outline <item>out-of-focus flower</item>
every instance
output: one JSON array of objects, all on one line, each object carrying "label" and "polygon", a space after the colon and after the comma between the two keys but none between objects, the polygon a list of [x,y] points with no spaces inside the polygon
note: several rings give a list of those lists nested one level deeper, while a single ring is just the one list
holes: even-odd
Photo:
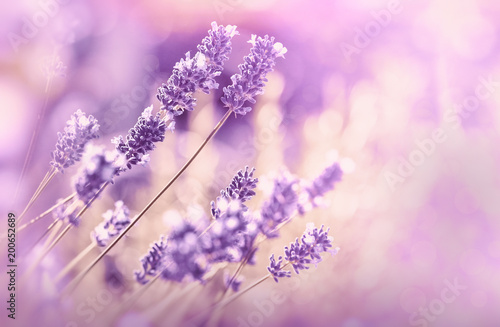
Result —
[{"label": "out-of-focus flower", "polygon": [[65,221],[75,226],[78,226],[80,221],[79,218],[76,217],[79,209],[75,206],[73,201],[71,201],[61,204],[65,199],[58,199],[57,203],[57,207],[52,211],[53,218],[57,221],[58,220]]},{"label": "out-of-focus flower", "polygon": [[125,278],[121,272],[118,268],[114,259],[109,256],[104,256],[105,267],[104,280],[108,286],[115,290],[120,289],[124,289],[125,282]]},{"label": "out-of-focus flower", "polygon": [[[338,163],[334,163],[334,164],[328,167],[322,172],[320,176],[313,180],[311,184],[305,187],[306,201],[314,207],[318,206],[317,205],[317,200],[323,196],[329,191],[333,190],[336,183],[342,180],[343,173]],[[301,204],[299,211],[302,213],[305,212],[304,205]]]},{"label": "out-of-focus flower", "polygon": [[122,136],[115,137],[112,141],[120,153],[124,154],[127,161],[126,165],[128,169],[132,169],[132,165],[141,164],[146,164],[149,160],[148,152],[152,151],[155,147],[155,142],[162,142],[165,137],[165,133],[168,128],[164,120],[160,116],[160,112],[155,115],[152,114],[153,106],[150,106],[145,109],[135,125],[129,132],[124,140]]},{"label": "out-of-focus flower", "polygon": [[235,26],[220,26],[213,22],[208,36],[204,38],[198,48],[198,52],[191,58],[189,51],[186,55],[186,58],[175,64],[171,77],[158,89],[157,98],[162,103],[161,110],[166,110],[169,118],[181,115],[185,110],[192,111],[196,103],[193,93],[200,90],[208,94],[210,90],[218,88],[215,78],[220,75],[223,69],[224,62],[228,59],[228,55],[231,51],[231,38],[238,33]]},{"label": "out-of-focus flower", "polygon": [[137,281],[142,284],[145,284],[149,281],[148,276],[152,277],[156,275],[161,272],[164,268],[164,258],[167,248],[167,241],[166,237],[162,235],[159,241],[152,244],[151,248],[145,256],[140,260],[142,265],[142,271],[135,271],[134,274]]},{"label": "out-of-focus flower", "polygon": [[256,101],[254,97],[264,93],[263,89],[267,81],[266,77],[267,73],[273,71],[276,59],[283,56],[287,50],[280,42],[274,42],[274,37],[265,36],[264,38],[253,35],[249,42],[252,46],[250,55],[244,57],[244,63],[239,65],[240,74],[236,74],[231,77],[232,85],[223,88],[224,95],[221,99],[225,106],[237,114],[244,115],[251,110],[251,107],[245,106],[247,102],[254,104]]},{"label": "out-of-focus flower", "polygon": [[121,201],[117,201],[115,204],[115,209],[106,211],[103,215],[104,221],[99,224],[95,228],[91,233],[91,239],[95,240],[98,246],[102,247],[106,246],[109,239],[119,234],[126,226],[130,224],[130,213],[128,207]]},{"label": "out-of-focus flower", "polygon": [[[239,262],[253,251],[253,244],[255,239],[259,232],[257,223],[239,200],[230,200],[225,211],[221,213],[217,220],[215,220],[212,226],[207,233],[202,236],[202,241],[205,248],[205,252],[209,258],[209,262]],[[248,261],[252,264],[252,259]]]},{"label": "out-of-focus flower", "polygon": [[86,156],[83,166],[75,177],[73,183],[78,198],[86,204],[95,196],[104,183],[111,182],[113,178],[118,172],[120,168],[116,163],[119,159],[118,153],[114,152],[106,151],[101,147],[88,147]]},{"label": "out-of-focus flower", "polygon": [[253,173],[255,172],[255,168],[252,168],[250,171],[247,165],[244,170],[239,170],[232,180],[229,186],[225,189],[220,192],[221,196],[217,197],[216,202],[212,201],[211,204],[211,210],[212,216],[215,220],[220,216],[221,210],[224,211],[228,204],[231,199],[238,200],[243,203],[251,199],[256,193],[252,190],[256,188],[259,179],[253,177]]},{"label": "out-of-focus flower", "polygon": [[42,73],[43,73],[45,77],[50,78],[57,76],[65,77],[66,75],[66,70],[67,68],[57,55],[55,55],[44,58],[41,67]]},{"label": "out-of-focus flower", "polygon": [[230,275],[227,270],[224,270],[223,277],[224,284],[226,288],[229,288],[230,287],[234,292],[238,292],[244,280],[244,278],[243,276],[239,276],[233,279],[233,276]]},{"label": "out-of-focus flower", "polygon": [[289,220],[297,209],[297,205],[298,197],[296,188],[298,180],[289,173],[287,172],[282,172],[274,181],[274,187],[270,198],[263,205],[260,212],[259,226],[260,230],[266,237],[271,238],[278,237],[279,233],[276,229],[278,225]]},{"label": "out-of-focus flower", "polygon": [[164,257],[164,263],[165,267],[162,273],[163,279],[181,282],[186,278],[190,280],[196,280],[203,281],[203,276],[206,272],[208,268],[207,260],[198,240],[198,234],[195,227],[188,221],[183,220],[180,224],[174,227],[168,238],[168,245]]},{"label": "out-of-focus flower", "polygon": [[91,115],[87,116],[81,110],[77,110],[67,122],[63,133],[57,132],[58,140],[56,144],[56,149],[51,153],[52,157],[52,161],[50,163],[55,169],[61,172],[81,159],[85,146],[89,141],[98,137],[99,126],[96,119]]},{"label": "out-of-focus flower", "polygon": [[290,273],[283,270],[286,264],[291,264],[298,275],[300,270],[309,269],[308,265],[312,263],[316,265],[322,261],[320,254],[324,252],[329,252],[333,255],[338,254],[339,248],[332,249],[333,237],[328,236],[329,229],[323,230],[323,224],[320,229],[314,227],[314,224],[309,223],[299,243],[298,237],[289,247],[285,246],[285,257],[286,263],[282,265],[282,259],[281,255],[276,263],[273,253],[270,259],[270,266],[267,268],[274,278],[277,283],[279,278],[284,277],[290,277]]}]

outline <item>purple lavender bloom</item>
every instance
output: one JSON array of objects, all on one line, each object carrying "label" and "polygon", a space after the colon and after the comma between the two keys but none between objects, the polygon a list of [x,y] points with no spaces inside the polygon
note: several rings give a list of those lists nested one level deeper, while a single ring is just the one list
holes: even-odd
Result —
[{"label": "purple lavender bloom", "polygon": [[282,264],[283,259],[281,255],[280,257],[279,255],[277,263],[274,257],[273,253],[270,258],[270,264],[267,268],[268,270],[272,275],[275,281],[278,282],[278,278],[289,277],[291,277],[291,273],[290,271],[282,270],[283,269]]},{"label": "purple lavender bloom", "polygon": [[157,98],[162,103],[161,110],[167,110],[169,118],[181,115],[185,110],[192,111],[196,103],[193,93],[200,89],[204,92],[208,94],[210,90],[218,88],[215,78],[220,75],[223,69],[224,62],[228,59],[228,55],[231,50],[231,38],[238,33],[235,26],[220,26],[213,22],[208,36],[204,38],[198,48],[198,52],[191,59],[190,52],[186,53],[186,58],[175,64],[171,77],[158,89]]},{"label": "purple lavender bloom", "polygon": [[87,116],[81,110],[77,110],[67,122],[63,133],[57,132],[58,140],[56,144],[56,149],[51,153],[52,159],[50,163],[56,170],[63,172],[65,168],[69,167],[81,159],[83,154],[85,145],[92,139],[98,138],[98,134],[99,126],[96,119],[91,115]]},{"label": "purple lavender bloom", "polygon": [[105,182],[110,182],[120,169],[116,162],[118,158],[117,153],[106,151],[102,148],[96,147],[92,147],[88,149],[87,160],[80,171],[73,181],[75,190],[78,198],[86,204],[94,197]]},{"label": "purple lavender bloom", "polygon": [[258,180],[257,178],[253,178],[253,173],[255,172],[255,168],[252,168],[250,171],[248,166],[246,166],[244,172],[243,170],[239,170],[232,180],[229,186],[225,189],[220,192],[221,196],[216,198],[216,204],[213,200],[211,203],[211,214],[214,219],[219,219],[221,212],[221,207],[227,206],[228,202],[233,199],[238,200],[243,203],[251,199],[256,193],[252,190],[256,188]]},{"label": "purple lavender bloom", "polygon": [[117,201],[115,204],[115,209],[106,211],[103,215],[104,221],[95,227],[95,228],[91,233],[91,239],[95,240],[99,247],[105,247],[110,239],[115,236],[119,234],[126,226],[130,224],[130,213],[128,207],[124,205],[123,201]]},{"label": "purple lavender bloom", "polygon": [[[307,226],[306,230],[302,236],[300,242],[298,238],[289,247],[285,247],[285,256],[284,258],[289,265],[290,263],[298,275],[300,270],[309,269],[308,265],[312,263],[316,265],[322,261],[320,254],[324,252],[329,252],[333,255],[337,254],[340,248],[331,249],[332,247],[333,238],[328,235],[329,229],[323,230],[323,224],[319,230],[312,223]],[[289,277],[289,271],[287,274],[283,269],[285,265],[281,266],[281,257],[278,258],[278,263],[274,259],[274,255],[272,255],[270,259],[270,265],[267,270],[272,274],[277,283],[278,278],[286,276]]]},{"label": "purple lavender bloom", "polygon": [[78,212],[78,208],[73,204],[75,203],[70,201],[63,204],[60,203],[64,201],[62,198],[57,200],[57,202],[58,206],[52,211],[52,214],[55,221],[60,220],[65,221],[77,227],[80,223],[80,219],[76,217]]},{"label": "purple lavender bloom", "polygon": [[238,292],[244,280],[244,278],[243,276],[239,276],[235,278],[231,281],[231,279],[234,277],[230,275],[227,270],[224,270],[223,277],[224,284],[226,288],[232,287],[231,288],[234,292]]},{"label": "purple lavender bloom", "polygon": [[175,227],[170,234],[164,258],[164,263],[165,267],[161,274],[163,279],[181,282],[186,278],[193,280],[203,281],[203,276],[207,270],[207,261],[198,240],[198,234],[195,227],[190,223],[186,221],[182,221],[180,225]]},{"label": "purple lavender bloom", "polygon": [[149,281],[148,276],[154,276],[163,270],[165,266],[164,263],[164,258],[167,248],[167,239],[163,236],[161,236],[159,241],[152,244],[151,248],[148,253],[140,260],[142,265],[142,271],[135,271],[134,274],[137,281],[142,284],[145,284]]},{"label": "purple lavender bloom", "polygon": [[259,228],[264,235],[269,238],[274,238],[280,236],[276,229],[278,225],[287,221],[290,219],[297,208],[298,196],[295,188],[298,181],[292,176],[286,172],[274,180],[274,188],[269,200],[265,202],[261,210]]},{"label": "purple lavender bloom", "polygon": [[153,105],[145,109],[135,125],[129,132],[124,140],[122,136],[115,137],[112,141],[116,146],[116,149],[121,153],[125,155],[127,161],[126,166],[131,169],[132,165],[141,164],[146,164],[149,160],[149,156],[148,152],[152,151],[156,147],[155,142],[161,142],[164,140],[166,130],[172,127],[166,125],[166,122],[160,117],[160,113],[153,115],[152,113]]},{"label": "purple lavender bloom", "polygon": [[267,80],[266,75],[273,70],[277,57],[283,57],[287,50],[280,42],[274,42],[274,37],[266,36],[263,38],[252,35],[250,42],[252,46],[250,55],[244,57],[244,63],[239,65],[240,74],[236,74],[231,77],[232,85],[228,86],[223,89],[224,95],[221,99],[225,106],[229,108],[237,114],[244,115],[251,110],[251,107],[244,107],[247,101],[252,104],[256,103],[255,96],[263,94],[263,89]]},{"label": "purple lavender bloom", "polygon": [[[253,247],[254,241],[259,232],[257,223],[252,218],[240,200],[231,200],[218,219],[214,221],[212,228],[205,234],[201,238],[204,245],[204,250],[208,257],[210,262],[239,262],[249,255],[250,251],[254,251]],[[252,264],[253,253],[249,261]]]},{"label": "purple lavender bloom", "polygon": [[336,183],[341,181],[343,173],[338,163],[334,163],[334,164],[326,168],[321,174],[321,175],[314,179],[310,186],[306,187],[306,190],[308,197],[309,202],[311,202],[313,206],[317,206],[316,203],[316,199],[320,198],[329,191],[333,190]]}]

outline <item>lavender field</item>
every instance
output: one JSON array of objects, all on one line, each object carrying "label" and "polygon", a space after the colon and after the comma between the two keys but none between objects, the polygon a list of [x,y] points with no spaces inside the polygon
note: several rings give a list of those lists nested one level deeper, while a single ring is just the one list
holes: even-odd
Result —
[{"label": "lavender field", "polygon": [[138,1],[26,0],[0,3],[0,215],[0,297],[3,304],[0,326],[111,327],[215,326],[462,327],[500,326],[500,149],[500,2],[492,0],[424,1],[398,0],[314,0],[228,0]]}]

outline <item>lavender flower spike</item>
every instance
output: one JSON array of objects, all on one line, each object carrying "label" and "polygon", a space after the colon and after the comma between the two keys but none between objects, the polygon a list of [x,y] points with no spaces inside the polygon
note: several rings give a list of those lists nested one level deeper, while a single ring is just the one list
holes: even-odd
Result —
[{"label": "lavender flower spike", "polygon": [[187,221],[183,220],[180,224],[175,227],[169,235],[168,246],[164,259],[165,267],[162,272],[162,279],[181,282],[186,278],[189,280],[198,280],[203,282],[203,276],[208,269],[208,263],[206,257],[198,240],[198,233],[194,225]]},{"label": "lavender flower spike", "polygon": [[86,204],[94,197],[105,182],[111,182],[113,178],[118,172],[120,159],[119,155],[115,152],[106,151],[100,147],[91,147],[87,149],[86,161],[79,173],[75,177],[73,183],[78,199],[82,201]]},{"label": "lavender flower spike", "polygon": [[69,202],[61,204],[64,200],[62,199],[58,199],[57,202],[58,206],[52,211],[53,218],[57,221],[58,220],[65,221],[75,226],[78,226],[80,221],[77,217],[76,217],[79,210],[78,208],[74,206],[74,202]]},{"label": "lavender flower spike", "polygon": [[[246,209],[240,200],[235,199],[229,201],[226,207],[222,212],[211,228],[200,238],[210,263],[225,262],[240,262],[253,248],[254,241],[259,232],[258,227],[252,216]],[[253,264],[253,259],[248,261]]]},{"label": "lavender flower spike", "polygon": [[259,227],[262,233],[268,238],[278,237],[279,235],[276,229],[278,225],[285,222],[290,219],[297,208],[298,198],[296,188],[298,180],[287,172],[283,172],[279,177],[274,180],[274,187],[269,200],[265,202],[261,210]]},{"label": "lavender flower spike", "polygon": [[239,65],[240,74],[236,74],[231,77],[232,85],[224,88],[224,95],[221,99],[225,106],[229,108],[237,114],[244,115],[251,110],[251,107],[244,107],[247,101],[252,104],[256,102],[254,97],[263,93],[263,89],[267,80],[266,75],[273,70],[277,57],[283,57],[287,50],[280,42],[274,42],[274,37],[266,36],[263,38],[252,35],[250,42],[252,46],[250,55],[244,57],[244,63]]},{"label": "lavender flower spike", "polygon": [[121,153],[125,155],[127,161],[126,165],[128,169],[132,169],[132,165],[142,164],[142,165],[146,164],[149,160],[148,152],[152,151],[156,147],[155,142],[161,142],[164,140],[166,130],[170,128],[160,116],[160,112],[155,115],[152,114],[153,105],[145,109],[135,125],[135,126],[128,131],[125,141],[122,136],[115,137],[112,141],[116,146],[116,149]]},{"label": "lavender flower spike", "polygon": [[164,269],[164,258],[166,253],[167,245],[167,240],[165,236],[161,236],[159,241],[154,243],[153,244],[147,255],[146,255],[140,260],[142,264],[142,271],[135,271],[134,274],[137,281],[142,284],[146,284],[149,280],[146,278],[149,276],[154,276]]},{"label": "lavender flower spike", "polygon": [[[320,254],[327,251],[333,255],[338,254],[339,248],[332,249],[333,238],[328,235],[329,229],[323,230],[324,225],[318,230],[311,222],[299,241],[298,237],[289,247],[285,247],[285,259],[288,265],[290,263],[298,275],[300,270],[309,269],[309,264],[316,264],[322,261]],[[273,254],[270,259],[270,267],[269,265],[268,270],[272,275],[277,283],[279,278],[284,277],[290,277],[290,272],[283,270],[286,264],[281,266],[282,258],[278,257],[278,262],[276,262]]]},{"label": "lavender flower spike", "polygon": [[320,176],[315,179],[306,186],[304,187],[304,191],[300,196],[298,208],[300,214],[302,215],[313,207],[318,207],[318,201],[329,191],[333,190],[336,183],[342,180],[343,172],[338,163],[334,163],[323,171]]},{"label": "lavender flower spike", "polygon": [[[253,177],[254,171],[255,173],[255,168],[249,169],[247,165],[244,170],[239,170],[232,180],[229,186],[225,189],[220,192],[221,196],[217,197],[216,202],[212,201],[211,204],[211,210],[212,216],[215,220],[220,217],[221,213],[227,205],[231,199],[238,200],[243,203],[251,199],[256,193],[252,190],[257,187],[258,179]],[[243,205],[244,209],[247,207]]]},{"label": "lavender flower spike", "polygon": [[115,209],[106,211],[103,215],[104,221],[98,225],[96,227],[91,233],[91,239],[95,240],[99,247],[105,247],[110,239],[115,236],[119,234],[126,226],[130,224],[130,213],[128,207],[124,205],[123,201],[117,201],[115,204]]},{"label": "lavender flower spike", "polygon": [[58,140],[56,144],[56,149],[51,153],[52,159],[50,163],[56,170],[63,172],[65,168],[69,167],[81,159],[85,146],[89,141],[98,137],[99,126],[96,119],[91,115],[87,116],[81,110],[77,110],[67,122],[63,133],[57,132]]},{"label": "lavender flower spike", "polygon": [[204,92],[208,94],[210,90],[218,88],[215,78],[220,75],[223,69],[224,62],[228,59],[228,55],[231,50],[231,38],[238,33],[235,26],[220,26],[213,22],[208,36],[204,38],[198,47],[198,51],[192,58],[189,53],[186,53],[186,58],[175,64],[171,77],[158,89],[157,98],[162,103],[161,110],[167,110],[169,119],[180,115],[186,110],[193,111],[196,101],[192,94],[200,89]]},{"label": "lavender flower spike", "polygon": [[307,193],[309,194],[309,198],[310,198],[312,202],[315,198],[322,196],[329,191],[334,189],[335,183],[341,181],[343,173],[338,163],[334,163],[334,164],[326,168],[319,177],[316,178],[309,187],[306,188]]}]

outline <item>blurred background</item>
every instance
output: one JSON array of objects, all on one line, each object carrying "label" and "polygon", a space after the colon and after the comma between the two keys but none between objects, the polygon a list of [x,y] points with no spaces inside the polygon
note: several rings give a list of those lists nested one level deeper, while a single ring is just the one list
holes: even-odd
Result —
[{"label": "blurred background", "polygon": [[[120,177],[92,207],[79,228],[71,231],[42,263],[35,276],[21,282],[18,274],[18,317],[15,322],[1,315],[7,326],[175,326],[186,320],[187,313],[210,304],[210,286],[182,292],[182,286],[158,284],[129,309],[122,306],[124,297],[136,288],[132,271],[140,268],[139,259],[176,217],[195,217],[209,210],[209,203],[230,181],[235,172],[246,165],[255,166],[264,188],[249,206],[256,210],[265,199],[266,175],[285,167],[301,178],[312,179],[333,161],[340,161],[347,175],[325,199],[325,205],[284,227],[281,237],[261,245],[257,265],[244,268],[245,287],[265,274],[270,253],[278,253],[304,231],[307,222],[329,226],[340,253],[297,277],[277,284],[269,279],[224,309],[217,323],[222,326],[328,326],[351,327],[378,326],[499,326],[500,210],[499,199],[500,83],[500,2],[492,0],[424,1],[398,0],[305,1],[301,0],[234,0],[132,1],[26,0],[0,3],[0,181],[0,206],[4,231],[8,211],[20,213],[46,173],[57,136],[77,108],[98,118],[102,136],[95,142],[112,149],[111,137],[126,134],[146,106],[161,107],[155,96],[157,87],[167,80],[175,63],[189,51],[193,54],[212,23],[237,25],[240,35],[234,38],[232,53],[219,80],[220,88],[211,95],[199,94],[196,110],[182,116],[173,132],[152,154],[149,167],[137,167]],[[89,233],[115,201],[123,199],[136,215],[191,155],[224,113],[219,97],[249,49],[250,34],[271,35],[288,48],[284,60],[279,60],[266,88],[250,115],[230,119],[180,180],[162,198],[106,261],[100,264],[69,299],[59,300],[52,278],[90,242]],[[72,192],[71,177],[79,170],[75,166],[56,176],[27,216],[32,218]],[[30,247],[52,221],[50,217],[17,234],[20,272],[34,259]],[[32,154],[21,179],[23,164],[38,123]],[[175,291],[183,294],[179,301],[162,301]],[[112,291],[108,281],[119,280],[125,287]],[[99,253],[95,250],[76,270],[80,269]],[[9,283],[2,273],[1,288]]]}]

